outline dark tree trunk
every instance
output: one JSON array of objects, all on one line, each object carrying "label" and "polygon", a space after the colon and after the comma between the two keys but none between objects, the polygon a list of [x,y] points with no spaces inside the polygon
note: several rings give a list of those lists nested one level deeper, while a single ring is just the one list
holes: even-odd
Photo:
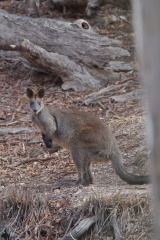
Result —
[{"label": "dark tree trunk", "polygon": [[154,240],[160,240],[160,69],[159,65],[160,61],[160,50],[159,46],[160,40],[160,17],[159,13],[160,7],[160,0],[153,0],[135,1],[133,0],[135,24],[137,34],[136,35],[137,39],[138,51],[142,66],[143,79],[146,95],[148,111],[148,118],[147,131],[150,135],[148,137],[149,147],[151,152],[152,180],[152,195],[153,203],[155,218],[154,222],[155,226],[155,235]]}]

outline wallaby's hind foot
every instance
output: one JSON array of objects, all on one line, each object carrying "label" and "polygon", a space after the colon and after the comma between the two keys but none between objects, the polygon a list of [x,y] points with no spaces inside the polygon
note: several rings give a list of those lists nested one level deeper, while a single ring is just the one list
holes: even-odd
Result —
[{"label": "wallaby's hind foot", "polygon": [[77,184],[82,184],[83,186],[87,186],[91,184],[93,184],[93,179],[90,169],[90,163],[86,161],[84,162],[80,161],[78,162],[79,164],[80,165],[76,164],[77,162],[74,161],[76,165],[77,166],[78,174],[78,179],[76,183]]},{"label": "wallaby's hind foot", "polygon": [[89,186],[87,185],[93,184],[93,179],[90,171],[86,171],[83,173],[82,174],[81,180],[82,178],[81,183],[83,186]]}]

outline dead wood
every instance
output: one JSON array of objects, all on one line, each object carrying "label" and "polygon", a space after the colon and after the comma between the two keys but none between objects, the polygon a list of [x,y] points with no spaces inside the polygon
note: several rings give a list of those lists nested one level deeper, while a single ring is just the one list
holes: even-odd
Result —
[{"label": "dead wood", "polygon": [[[8,123],[0,124],[0,127],[4,126],[4,127],[12,125],[22,123],[19,121],[16,121]],[[4,120],[3,118],[2,120]]]},{"label": "dead wood", "polygon": [[119,228],[118,223],[116,217],[116,213],[115,216],[111,216],[111,223],[114,231],[115,239],[118,240],[122,239],[121,233]]},{"label": "dead wood", "polygon": [[90,94],[85,97],[86,98],[83,102],[83,104],[88,105],[92,102],[104,97],[104,94],[106,94],[114,90],[116,90],[120,88],[128,85],[128,83],[123,83],[125,84],[114,85],[104,88],[103,88],[98,91],[94,92]]},{"label": "dead wood", "polygon": [[143,91],[141,89],[137,89],[132,91],[131,92],[120,95],[117,95],[110,97],[111,102],[112,101],[114,100],[116,102],[127,102],[135,100],[139,100],[142,99],[143,95]]},{"label": "dead wood", "polygon": [[53,156],[51,157],[45,158],[43,159],[39,158],[27,159],[19,163],[11,165],[8,166],[8,168],[16,167],[27,163],[34,162],[46,161],[53,160],[54,157]]},{"label": "dead wood", "polygon": [[34,133],[38,133],[39,131],[35,129],[33,130],[34,129],[24,128],[2,128],[4,129],[0,129],[0,135],[11,134],[25,134]]},{"label": "dead wood", "polygon": [[92,218],[87,218],[80,221],[78,225],[79,226],[77,226],[62,239],[65,240],[71,240],[79,238],[80,236],[87,232],[90,227],[95,223],[96,223],[97,220],[96,217],[90,217]]},{"label": "dead wood", "polygon": [[13,107],[8,106],[4,105],[0,105],[0,107],[5,109],[7,109],[5,108],[10,109],[19,113],[23,113],[22,114],[26,113],[26,112],[16,109]]},{"label": "dead wood", "polygon": [[[62,20],[35,18],[31,18],[13,15],[1,10],[0,11],[0,50],[17,51],[21,53],[36,69],[59,76],[63,82],[62,87],[64,90],[71,89],[81,91],[89,87],[92,88],[98,88],[103,86],[120,78],[120,73],[112,67],[115,60],[119,61],[121,57],[129,57],[130,55],[128,51],[121,48],[121,41],[110,39],[93,31],[88,22],[82,19],[74,22],[73,23]],[[124,66],[121,65],[124,72]]]}]

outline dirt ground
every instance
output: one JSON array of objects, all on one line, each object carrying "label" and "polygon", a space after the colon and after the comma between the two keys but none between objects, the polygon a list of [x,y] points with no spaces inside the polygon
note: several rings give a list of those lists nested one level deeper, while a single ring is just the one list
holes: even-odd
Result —
[{"label": "dirt ground", "polygon": [[[47,199],[52,210],[52,222],[55,232],[55,237],[50,239],[56,239],[63,236],[66,230],[60,223],[67,217],[70,209],[80,207],[87,201],[92,198],[106,197],[119,192],[129,195],[133,194],[144,195],[149,199],[150,190],[150,186],[145,185],[139,186],[131,186],[121,180],[115,173],[110,163],[107,165],[99,165],[95,164],[92,168],[94,179],[94,184],[88,187],[76,186],[65,187],[54,189],[52,188],[53,184],[59,183],[69,179],[77,179],[76,169],[68,151],[63,149],[53,153],[45,147],[39,132],[33,132],[6,134],[0,135],[0,197],[3,201],[10,190],[28,191],[35,195]],[[53,79],[43,73],[43,75],[25,67],[20,57],[15,55],[14,59],[9,56],[7,57],[0,53],[0,64],[1,68],[0,81],[0,129],[19,128],[35,129],[31,121],[31,113],[24,96],[27,86],[36,89],[44,87],[46,92],[45,103],[59,109],[64,107],[69,108],[74,107],[98,116],[112,128],[118,142],[124,158],[124,164],[127,170],[139,174],[147,174],[149,171],[148,157],[146,144],[145,117],[145,108],[143,100],[135,100],[123,103],[116,102],[112,103],[108,100],[110,95],[124,94],[133,90],[142,88],[137,72],[133,72],[126,87],[121,87],[117,92],[112,91],[109,95],[105,95],[100,101],[96,101],[88,106],[84,106],[82,103],[86,96],[91,90],[81,93],[61,91],[60,87],[53,84]],[[110,26],[103,31],[109,36],[123,40],[123,46],[131,52],[131,62],[136,68],[137,64],[134,58],[134,50],[133,34],[130,23],[122,21],[119,30],[120,34],[115,34],[117,26]],[[138,235],[121,239],[151,239],[150,234],[141,237]],[[35,159],[35,161],[17,166],[15,165],[27,159]],[[127,76],[120,81],[125,83]],[[111,236],[103,239],[113,239]],[[43,161],[48,158],[51,160]],[[114,84],[119,84],[119,81]]]}]

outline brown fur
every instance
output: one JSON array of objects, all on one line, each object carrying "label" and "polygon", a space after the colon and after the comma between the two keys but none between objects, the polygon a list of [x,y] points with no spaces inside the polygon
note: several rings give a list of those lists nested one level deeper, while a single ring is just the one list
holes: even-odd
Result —
[{"label": "brown fur", "polygon": [[[123,180],[130,184],[144,184],[149,182],[149,177],[136,175],[129,173],[124,169],[122,162],[122,158],[121,153],[116,140],[114,136],[108,127],[105,123],[95,116],[93,116],[89,113],[73,110],[58,110],[50,109],[44,105],[41,98],[38,100],[41,101],[43,107],[42,107],[41,111],[37,114],[33,112],[32,119],[33,121],[45,135],[47,140],[50,138],[57,144],[70,150],[73,160],[77,168],[78,174],[78,182],[84,185],[88,185],[93,183],[92,175],[90,170],[90,166],[92,162],[106,162],[111,160],[114,168],[116,172],[120,177]],[[30,102],[35,100],[40,95],[37,93],[33,93],[33,96],[27,93]]]}]

